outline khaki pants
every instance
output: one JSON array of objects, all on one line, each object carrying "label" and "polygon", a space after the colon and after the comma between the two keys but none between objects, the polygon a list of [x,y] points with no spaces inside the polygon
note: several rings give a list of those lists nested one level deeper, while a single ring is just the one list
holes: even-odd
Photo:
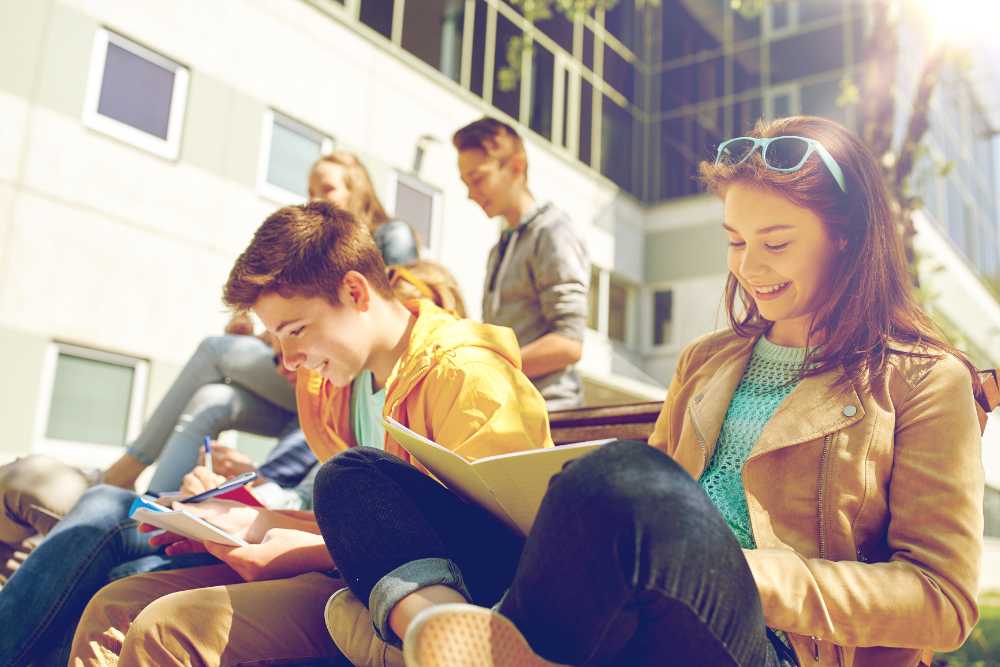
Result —
[{"label": "khaki pants", "polygon": [[94,481],[82,471],[45,456],[33,455],[21,458],[0,467],[0,582],[10,576],[18,563],[14,555],[20,549],[30,550],[30,542],[22,547],[22,543],[37,535],[43,535],[50,531],[62,516],[68,512]]},{"label": "khaki pants", "polygon": [[112,583],[100,590],[89,603],[76,630],[69,663],[73,667],[105,665],[145,665],[163,667],[174,665],[250,665],[298,662],[322,656],[339,656],[324,624],[324,606],[331,595],[345,585],[342,581],[321,573],[307,573],[293,578],[246,583],[228,566],[218,565],[130,576]]}]

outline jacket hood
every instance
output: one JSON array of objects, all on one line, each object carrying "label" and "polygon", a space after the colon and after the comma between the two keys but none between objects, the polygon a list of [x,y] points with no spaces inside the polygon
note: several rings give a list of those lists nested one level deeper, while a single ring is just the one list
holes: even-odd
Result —
[{"label": "jacket hood", "polygon": [[421,299],[404,302],[406,307],[416,316],[407,348],[394,367],[386,383],[387,391],[384,414],[390,414],[436,364],[459,348],[479,347],[491,351],[516,368],[521,369],[520,347],[512,329],[461,318],[439,307],[429,300]]}]

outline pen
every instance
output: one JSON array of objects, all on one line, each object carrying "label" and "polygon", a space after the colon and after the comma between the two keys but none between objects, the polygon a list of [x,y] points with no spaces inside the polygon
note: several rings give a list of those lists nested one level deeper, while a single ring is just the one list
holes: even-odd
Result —
[{"label": "pen", "polygon": [[206,435],[204,438],[203,443],[205,454],[205,465],[209,473],[213,473],[212,461],[211,452],[211,437]]}]

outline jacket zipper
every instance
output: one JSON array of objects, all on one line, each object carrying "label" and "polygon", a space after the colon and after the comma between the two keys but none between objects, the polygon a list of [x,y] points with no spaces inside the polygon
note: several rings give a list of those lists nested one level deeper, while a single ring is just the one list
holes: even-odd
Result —
[{"label": "jacket zipper", "polygon": [[689,406],[688,409],[690,419],[695,432],[697,442],[701,450],[703,457],[703,473],[708,464],[707,457],[707,447],[706,440],[695,417],[694,413],[693,406]]},{"label": "jacket zipper", "polygon": [[[824,529],[825,517],[823,502],[824,498],[824,485],[826,470],[833,434],[832,433],[825,436],[819,464],[819,469],[817,481],[817,532],[819,551],[819,558],[826,559],[826,542]],[[814,662],[820,662],[820,645],[817,637],[811,635]],[[842,664],[838,650],[838,664]]]}]

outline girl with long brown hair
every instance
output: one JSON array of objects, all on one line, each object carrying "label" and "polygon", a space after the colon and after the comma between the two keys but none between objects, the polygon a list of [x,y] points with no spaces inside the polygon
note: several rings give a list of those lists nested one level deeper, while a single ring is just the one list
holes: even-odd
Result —
[{"label": "girl with long brown hair", "polygon": [[[729,276],[725,297],[731,327],[698,339],[683,351],[650,443],[616,442],[572,463],[554,478],[526,543],[509,589],[493,611],[467,604],[434,605],[408,617],[388,615],[410,667],[474,665],[734,665],[911,666],[930,663],[930,653],[960,647],[978,619],[976,593],[983,533],[980,425],[976,397],[982,389],[968,360],[941,337],[915,300],[876,158],[852,133],[827,119],[797,117],[759,124],[751,134],[721,143],[716,160],[701,165],[702,180],[724,200]],[[481,583],[466,578],[461,597]]]}]

